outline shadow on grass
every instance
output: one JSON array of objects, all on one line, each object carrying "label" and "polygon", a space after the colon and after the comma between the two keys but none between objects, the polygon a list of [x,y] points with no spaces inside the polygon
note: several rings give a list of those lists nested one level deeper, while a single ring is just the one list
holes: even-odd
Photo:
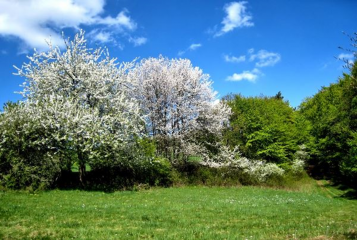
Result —
[{"label": "shadow on grass", "polygon": [[75,171],[63,171],[55,186],[55,188],[62,190],[72,190],[93,191],[101,191],[109,193],[114,191],[121,190],[118,186],[114,188],[113,184],[109,184],[108,182],[102,182],[99,184],[94,184],[96,185],[91,184],[93,181],[91,174],[86,174],[84,182],[80,182],[79,177],[79,173]]},{"label": "shadow on grass", "polygon": [[[329,185],[332,187],[336,188],[342,192],[342,195],[341,193],[340,197],[352,200],[357,200],[357,189],[354,189],[349,186],[345,185],[346,184],[336,183],[330,183]],[[353,234],[356,234],[356,238],[353,239],[357,239],[357,234],[356,232]]]},{"label": "shadow on grass", "polygon": [[63,171],[55,186],[54,187],[61,190],[72,190],[95,191],[99,191],[109,193],[117,191],[135,191],[144,190],[148,189],[153,186],[168,187],[172,185],[170,179],[164,177],[153,179],[149,178],[143,173],[141,178],[141,176],[137,176],[134,171],[123,170],[117,169],[116,171],[104,170],[88,171],[84,178],[84,182],[80,182],[79,177],[79,173],[71,171]]},{"label": "shadow on grass", "polygon": [[[328,181],[325,185],[324,183],[324,187],[328,187],[337,189],[340,193],[338,196],[333,196],[336,198],[343,198],[351,200],[357,200],[357,189],[354,189],[349,186],[346,185],[341,183],[335,183],[331,181]],[[354,233],[356,236],[357,237],[357,233]],[[353,239],[355,239],[354,237]]]},{"label": "shadow on grass", "polygon": [[[346,194],[345,192],[342,196],[341,194],[341,197],[346,198],[352,200],[357,200],[357,190],[350,190],[352,189],[348,190],[347,189]],[[357,239],[357,233],[353,233],[355,234],[355,238],[352,239]]]},{"label": "shadow on grass", "polygon": [[321,193],[326,196],[330,198],[340,198],[352,200],[357,200],[357,190],[356,188],[351,186],[352,185],[347,185],[340,181],[332,180],[320,179],[314,178],[316,182],[319,187]]},{"label": "shadow on grass", "polygon": [[347,239],[357,239],[357,232],[354,230],[352,230],[344,234],[344,237]]}]

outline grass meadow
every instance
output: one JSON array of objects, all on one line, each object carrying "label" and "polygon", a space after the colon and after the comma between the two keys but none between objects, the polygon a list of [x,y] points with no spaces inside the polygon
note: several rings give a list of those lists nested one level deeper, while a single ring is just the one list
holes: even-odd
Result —
[{"label": "grass meadow", "polygon": [[312,181],[298,191],[253,187],[206,187],[202,186],[190,187],[156,188],[137,191],[121,191],[110,193],[74,190],[56,190],[32,193],[17,191],[4,191],[0,193],[0,239],[7,239],[357,239],[357,201],[341,197],[341,191],[327,186],[326,182],[318,182]]}]

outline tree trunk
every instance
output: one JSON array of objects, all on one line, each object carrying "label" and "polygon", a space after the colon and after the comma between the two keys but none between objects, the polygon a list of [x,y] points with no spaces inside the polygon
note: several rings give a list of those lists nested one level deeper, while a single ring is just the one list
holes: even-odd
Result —
[{"label": "tree trunk", "polygon": [[84,183],[85,179],[85,164],[80,164],[79,167],[79,176],[80,182],[84,187],[85,183],[84,185],[85,181]]},{"label": "tree trunk", "polygon": [[83,187],[85,184],[85,174],[86,168],[85,163],[84,154],[79,147],[78,149],[77,147],[78,162],[79,178],[80,182],[82,185]]}]

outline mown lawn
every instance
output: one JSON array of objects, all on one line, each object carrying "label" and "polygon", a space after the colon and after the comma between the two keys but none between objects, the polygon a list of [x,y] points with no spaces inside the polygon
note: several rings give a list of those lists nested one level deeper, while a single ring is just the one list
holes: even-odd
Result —
[{"label": "mown lawn", "polygon": [[109,193],[70,190],[72,191],[56,190],[34,194],[8,191],[0,193],[0,239],[24,239],[28,238],[49,239],[139,239],[143,238],[156,239],[357,239],[357,200],[350,200],[331,195],[327,191],[315,189],[304,192],[299,192],[253,187],[226,188],[222,187],[184,187],[180,188],[160,188],[134,192],[129,191]]}]

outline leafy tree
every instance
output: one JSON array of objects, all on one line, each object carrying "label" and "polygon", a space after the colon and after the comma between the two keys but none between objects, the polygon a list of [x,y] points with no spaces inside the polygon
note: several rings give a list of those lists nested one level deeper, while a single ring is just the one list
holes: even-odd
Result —
[{"label": "leafy tree", "polygon": [[[329,87],[324,87],[316,94],[311,98],[305,100],[301,105],[299,111],[304,118],[309,121],[310,128],[309,132],[311,136],[308,146],[311,152],[311,158],[310,163],[314,165],[319,171],[321,175],[356,186],[357,180],[357,158],[356,151],[357,147],[356,143],[357,121],[357,69],[356,62],[347,61],[346,67],[350,70],[349,74],[345,74],[339,79],[337,83],[332,83]],[[357,37],[356,33],[351,39],[353,41],[352,46],[356,48]],[[355,59],[357,56],[356,52],[353,52]]]},{"label": "leafy tree", "polygon": [[225,136],[227,144],[234,146],[239,146],[244,156],[253,159],[264,159],[271,162],[280,163],[292,160],[294,154],[297,149],[297,145],[295,119],[295,114],[293,109],[289,106],[288,102],[283,102],[281,94],[279,98],[275,97],[244,97],[240,95],[231,95],[224,98],[232,109],[232,115],[230,119],[230,128],[226,131]]},{"label": "leafy tree", "polygon": [[338,169],[345,145],[346,129],[340,124],[339,117],[339,103],[341,96],[341,90],[338,84],[333,84],[329,87],[324,87],[312,98],[305,100],[300,107],[300,112],[306,119],[310,121],[311,126],[310,133],[313,138],[311,140],[307,146],[310,149],[312,158],[309,164],[316,165],[319,170],[329,177],[339,173]]},{"label": "leafy tree", "polygon": [[280,90],[274,97],[279,100],[283,100],[284,96],[283,98],[282,94]]}]

